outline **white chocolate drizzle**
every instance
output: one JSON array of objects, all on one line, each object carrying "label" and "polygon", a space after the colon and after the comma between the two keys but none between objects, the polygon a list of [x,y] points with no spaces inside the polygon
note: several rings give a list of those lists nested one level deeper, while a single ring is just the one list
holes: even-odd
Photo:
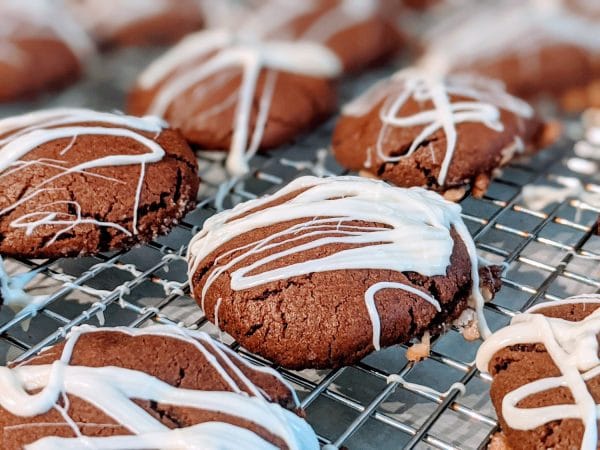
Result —
[{"label": "white chocolate drizzle", "polygon": [[[503,132],[500,110],[507,110],[522,118],[530,118],[533,114],[533,110],[528,104],[506,93],[502,86],[491,80],[468,75],[453,75],[442,77],[412,67],[398,72],[389,79],[378,82],[364,94],[344,107],[343,114],[349,116],[364,116],[379,103],[383,102],[379,114],[381,128],[374,149],[368,149],[368,165],[373,166],[373,160],[385,162],[396,162],[409,157],[434,134],[443,129],[446,141],[446,151],[437,179],[440,186],[444,185],[457,143],[460,138],[457,126],[462,123],[479,123],[497,132]],[[391,128],[423,127],[404,155],[390,156],[385,151],[386,138]],[[421,105],[431,103],[431,107],[423,106],[421,110],[413,114],[402,114],[403,108],[411,100]]]},{"label": "white chocolate drizzle", "polygon": [[[188,252],[190,281],[203,260],[220,247],[236,237],[255,229],[301,219],[305,221],[219,256],[210,270],[201,290],[201,305],[203,309],[206,295],[215,280],[234,266],[239,266],[230,273],[232,290],[239,291],[276,281],[318,272],[342,270],[393,270],[398,272],[413,271],[425,276],[446,275],[454,245],[450,232],[453,227],[467,248],[471,261],[472,294],[470,305],[476,309],[483,337],[489,334],[483,311],[484,300],[479,289],[478,260],[474,243],[460,215],[460,206],[446,201],[441,196],[420,188],[395,188],[383,182],[356,177],[341,177],[319,178],[307,176],[296,179],[273,195],[239,204],[231,210],[222,212],[208,219],[201,230],[191,241]],[[377,283],[365,291],[365,306],[372,323],[372,341],[375,349],[380,349],[380,320],[375,303],[375,294],[382,289],[401,289],[417,295],[440,311],[439,302],[425,292],[400,283]],[[256,273],[263,265],[281,260],[288,256],[331,244],[341,244],[359,246],[316,259],[312,259]],[[303,191],[283,203],[244,215],[248,212],[299,190]],[[282,250],[281,246],[290,244],[310,236],[313,240]],[[357,221],[381,224],[380,226],[355,226]],[[245,265],[246,259],[257,254],[261,255],[254,263]],[[239,253],[227,263],[219,262],[224,256]]]},{"label": "white chocolate drizzle", "polygon": [[[230,70],[242,70],[242,79],[239,91],[220,105],[216,105],[203,115],[204,119],[219,112],[233,100],[236,106],[231,143],[226,165],[231,175],[244,175],[249,171],[248,162],[260,146],[277,80],[277,71],[288,72],[307,76],[328,78],[337,76],[341,69],[340,61],[329,49],[316,43],[304,41],[289,42],[281,41],[261,41],[241,38],[233,32],[222,29],[217,29],[191,34],[163,56],[154,62],[139,78],[139,85],[143,90],[159,87],[147,112],[154,115],[163,116],[176,99],[194,86],[216,76],[220,76],[213,82],[222,83],[225,77],[236,74]],[[259,77],[262,71],[266,71],[267,77],[259,103],[258,114],[252,135],[250,135],[251,115]]]},{"label": "white chocolate drizzle", "polygon": [[[315,450],[319,449],[316,436],[308,424],[293,413],[270,401],[267,395],[246,376],[237,365],[241,363],[254,370],[268,374],[287,386],[297,405],[298,401],[292,388],[271,368],[252,366],[240,358],[230,349],[212,340],[206,333],[188,330],[173,326],[156,326],[143,329],[121,328],[96,328],[86,326],[75,329],[69,334],[60,359],[49,365],[20,365],[14,368],[0,367],[1,406],[11,414],[21,417],[31,417],[47,413],[53,408],[61,412],[67,425],[72,429],[75,437],[45,437],[27,446],[27,450],[57,450],[89,448],[103,450],[157,448],[164,449],[184,449],[233,450],[242,442],[247,449],[275,449],[273,445],[250,430],[224,422],[214,421],[183,428],[170,430],[132,400],[149,400],[162,404],[217,412],[252,422],[284,441],[290,450]],[[229,391],[202,391],[174,387],[144,372],[112,366],[94,368],[70,365],[71,357],[79,339],[84,333],[113,332],[136,336],[151,335],[180,340],[192,345],[198,350],[228,386]],[[68,400],[67,395],[76,396],[104,413],[129,431],[133,435],[102,437],[89,437],[82,435],[78,425],[68,415],[68,405],[62,407],[57,403],[61,399]]]},{"label": "white chocolate drizzle", "polygon": [[[67,198],[42,205],[36,210],[11,221],[10,226],[14,228],[24,228],[27,235],[31,235],[37,227],[50,225],[57,228],[57,233],[46,245],[53,243],[63,234],[81,224],[91,224],[101,227],[110,227],[128,235],[137,234],[138,208],[141,198],[146,165],[162,160],[165,154],[164,149],[152,139],[145,136],[139,132],[153,133],[157,137],[167,125],[162,120],[155,117],[138,118],[130,116],[97,112],[85,109],[59,108],[36,112],[0,120],[0,183],[2,178],[26,169],[33,165],[46,167],[58,172],[25,193],[20,199],[0,210],[0,216],[8,213],[52,188],[52,183],[62,177],[78,173],[113,181],[118,184],[128,182],[94,173],[91,169],[113,166],[140,165],[140,175],[137,181],[136,194],[132,203],[133,227],[130,231],[117,223],[101,221],[83,215],[79,204]],[[137,154],[128,154],[126,150],[118,150],[112,155],[97,158],[68,167],[65,160],[51,160],[43,158],[34,160],[20,160],[27,154],[40,146],[58,139],[71,138],[70,142],[60,153],[61,157],[71,150],[78,137],[83,135],[103,135],[134,140],[146,147],[149,152]],[[68,204],[76,214],[67,213],[58,209]]]},{"label": "white chocolate drizzle", "polygon": [[[600,307],[581,321],[570,321],[559,318],[548,317],[538,312],[540,309],[568,304],[600,304],[600,295],[582,295],[559,301],[539,304],[512,319],[510,325],[497,331],[483,343],[478,352],[476,361],[478,369],[483,372],[487,372],[493,356],[501,349],[515,345],[534,344],[543,344],[556,367],[560,370],[561,376],[536,380],[519,387],[506,395],[502,402],[503,417],[511,428],[521,430],[530,430],[554,420],[577,419],[582,420],[585,430],[582,439],[581,448],[585,450],[596,450],[598,439],[597,421],[599,417],[600,405],[596,404],[586,385],[586,381],[600,375],[600,362],[597,336],[600,332]],[[574,399],[574,403],[532,408],[522,408],[517,406],[519,402],[532,395],[560,387],[567,387]]]}]

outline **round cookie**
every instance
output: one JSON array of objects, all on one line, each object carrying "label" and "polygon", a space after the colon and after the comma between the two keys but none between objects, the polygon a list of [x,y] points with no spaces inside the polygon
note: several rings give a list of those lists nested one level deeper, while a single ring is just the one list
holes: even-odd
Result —
[{"label": "round cookie", "polygon": [[400,186],[420,186],[440,192],[447,192],[451,198],[461,197],[470,184],[475,196],[481,196],[486,190],[495,169],[504,165],[516,154],[539,149],[551,139],[545,126],[536,116],[528,104],[507,94],[496,81],[467,75],[452,75],[444,78],[411,68],[398,72],[393,76],[376,84],[364,94],[345,106],[335,129],[332,144],[334,155],[341,165],[351,170],[362,171]]},{"label": "round cookie", "polygon": [[50,0],[3,0],[0,4],[0,81],[0,102],[12,101],[31,97],[44,91],[61,88],[78,79],[82,72],[82,58],[92,52],[92,45],[82,28]]},{"label": "round cookie", "polygon": [[598,30],[600,26],[600,9],[597,2],[589,2],[574,0],[558,0],[550,2],[541,2],[533,0],[504,0],[492,4],[480,3],[441,20],[425,37],[425,54],[420,64],[430,68],[462,72],[470,71],[504,81],[509,92],[527,99],[542,96],[549,96],[559,100],[566,109],[573,111],[600,104],[600,40]]},{"label": "round cookie", "polygon": [[241,27],[241,34],[257,35],[263,38],[304,40],[317,42],[329,48],[340,58],[345,72],[356,72],[386,61],[402,47],[404,40],[394,23],[402,9],[401,2],[386,0],[310,0],[296,3],[277,0],[268,0]]},{"label": "round cookie", "polygon": [[32,258],[86,255],[108,250],[126,248],[165,233],[194,206],[199,183],[195,156],[181,135],[155,116],[140,118],[81,109],[66,109],[45,110],[0,120],[0,254]]},{"label": "round cookie", "polygon": [[303,131],[327,118],[336,107],[336,92],[330,79],[340,72],[340,63],[336,56],[325,47],[309,42],[258,41],[245,39],[232,32],[220,29],[197,33],[189,36],[152,64],[140,77],[129,98],[129,111],[135,115],[152,114],[164,117],[174,126],[180,129],[189,142],[203,149],[214,150],[230,150],[226,168],[235,176],[248,172],[248,161],[257,150],[272,148],[287,142]]},{"label": "round cookie", "polygon": [[66,5],[73,14],[97,42],[103,46],[134,46],[168,44],[175,42],[185,35],[200,28],[203,22],[200,2],[193,0],[129,0],[125,1],[117,0],[66,0]]},{"label": "round cookie", "polygon": [[[427,332],[438,333],[470,305],[477,309],[482,335],[488,335],[482,312],[483,300],[480,291],[475,246],[460,216],[460,207],[426,190],[394,188],[382,182],[355,177],[303,177],[297,179],[273,195],[241,204],[231,210],[217,214],[206,221],[201,232],[193,238],[188,251],[189,276],[193,294],[210,321],[231,335],[249,350],[288,368],[328,368],[355,363],[375,349],[411,340]],[[498,289],[497,272],[492,269],[488,287],[491,294]]]},{"label": "round cookie", "polygon": [[493,334],[480,348],[477,357],[477,366],[481,371],[490,373],[493,377],[490,394],[506,439],[512,450],[539,448],[570,449],[576,448],[595,449],[598,444],[598,405],[600,401],[600,360],[598,356],[598,339],[600,335],[600,295],[583,295],[559,301],[540,304],[513,318],[510,325]]},{"label": "round cookie", "polygon": [[0,383],[3,395],[0,399],[0,442],[4,450],[32,449],[131,448],[175,448],[182,449],[205,448],[238,448],[242,442],[249,449],[296,449],[319,450],[317,439],[309,425],[294,412],[301,413],[297,397],[291,387],[272,369],[250,365],[225,346],[214,341],[206,334],[169,326],[157,326],[143,329],[123,328],[98,329],[86,326],[73,329],[64,344],[59,344],[17,366],[0,368]]}]

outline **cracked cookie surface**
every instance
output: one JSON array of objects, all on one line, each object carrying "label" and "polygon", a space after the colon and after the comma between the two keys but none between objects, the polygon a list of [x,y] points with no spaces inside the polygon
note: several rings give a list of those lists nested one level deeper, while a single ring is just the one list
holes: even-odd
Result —
[{"label": "cracked cookie surface", "polygon": [[416,69],[406,69],[379,83],[345,107],[335,129],[332,144],[334,155],[341,165],[352,170],[363,171],[399,186],[419,186],[440,192],[471,187],[474,195],[481,196],[486,191],[495,170],[509,162],[515,156],[542,148],[554,139],[553,130],[542,122],[525,102],[509,95],[493,80],[463,75],[455,75],[442,79]]},{"label": "cracked cookie surface", "polygon": [[110,250],[130,247],[165,233],[194,205],[199,182],[195,157],[181,135],[156,118],[140,118],[75,109],[56,109],[0,120],[0,254],[22,257],[55,257],[85,255]]},{"label": "cracked cookie surface", "polygon": [[[194,296],[202,307],[208,319],[230,334],[245,347],[283,366],[293,368],[326,368],[355,363],[377,348],[405,342],[428,331],[438,333],[465,309],[473,292],[472,248],[462,239],[469,239],[460,222],[448,227],[409,209],[404,212],[405,203],[424,202],[423,211],[440,214],[440,209],[457,207],[433,193],[392,188],[384,183],[352,177],[317,178],[303,177],[275,195],[220,214],[211,219],[190,245],[190,278]],[[498,272],[494,269],[481,278],[483,283],[490,286],[490,293],[498,290]],[[415,239],[415,247],[393,241]],[[374,209],[375,197],[383,203],[380,209]],[[399,193],[398,204],[389,199]],[[359,198],[369,190],[374,195]],[[400,223],[390,220],[390,215],[396,217]],[[428,218],[436,225],[426,225]],[[426,234],[435,229],[435,236]]]}]

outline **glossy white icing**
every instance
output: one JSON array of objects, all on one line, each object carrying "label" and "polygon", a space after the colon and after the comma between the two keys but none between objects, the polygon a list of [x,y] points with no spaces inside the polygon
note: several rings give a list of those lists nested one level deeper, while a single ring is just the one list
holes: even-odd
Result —
[{"label": "glossy white icing", "polygon": [[[159,86],[148,109],[149,114],[163,116],[176,99],[197,84],[219,75],[232,76],[241,71],[242,77],[240,88],[231,98],[235,103],[236,109],[233,126],[234,130],[226,166],[232,175],[242,175],[248,172],[248,161],[257,150],[261,142],[276,82],[276,71],[286,72],[315,77],[335,77],[341,72],[341,66],[337,57],[325,47],[312,42],[302,41],[264,41],[240,38],[236,33],[223,29],[218,29],[191,34],[162,57],[157,60],[140,76],[139,85],[142,89],[152,89]],[[259,77],[262,71],[267,71],[267,78],[259,103],[258,114],[252,135],[250,135],[251,115]],[[215,105],[203,118],[220,111],[222,105]],[[216,78],[216,83],[223,80]],[[200,95],[206,95],[204,90]]]},{"label": "glossy white icing", "polygon": [[0,305],[7,306],[15,310],[22,309],[19,314],[23,315],[34,314],[43,307],[48,297],[47,295],[38,295],[36,296],[26,293],[24,289],[33,279],[39,273],[36,271],[32,271],[14,276],[10,276],[7,271],[2,257],[0,255]]},{"label": "glossy white icing", "polygon": [[[381,127],[377,141],[374,145],[374,155],[368,154],[369,165],[373,164],[373,159],[382,162],[396,162],[411,155],[438,130],[443,130],[446,140],[446,152],[437,178],[440,185],[444,185],[459,137],[457,127],[460,123],[479,123],[498,132],[503,131],[503,124],[500,119],[500,110],[507,110],[523,118],[530,118],[533,114],[533,110],[528,104],[506,93],[502,86],[492,80],[466,75],[454,75],[442,77],[414,68],[410,68],[398,72],[390,78],[377,83],[364,94],[344,107],[343,114],[350,116],[364,116],[380,102],[384,102],[379,112]],[[397,156],[387,156],[385,149],[387,134],[391,128],[409,128],[412,127],[423,127],[405,154]],[[421,110],[411,114],[402,111],[410,100],[422,105]],[[452,97],[462,97],[459,101]]]},{"label": "glossy white icing", "polygon": [[[31,189],[17,201],[0,210],[0,215],[6,214],[23,204],[51,189],[54,181],[71,174],[80,173],[121,183],[125,181],[93,173],[92,169],[111,166],[140,165],[140,175],[137,181],[136,195],[132,200],[133,220],[132,229],[128,230],[116,223],[100,221],[82,214],[78,203],[68,199],[40,205],[39,209],[16,218],[9,225],[15,228],[24,228],[27,234],[33,233],[38,226],[51,225],[57,227],[57,233],[48,243],[52,243],[64,233],[81,224],[93,224],[98,226],[114,228],[128,235],[137,233],[138,206],[140,201],[145,172],[145,166],[162,160],[165,153],[162,147],[153,140],[140,133],[142,131],[159,135],[167,124],[155,117],[137,117],[97,112],[84,109],[60,108],[40,111],[0,120],[0,181],[9,174],[13,174],[33,165],[45,166],[58,172]],[[40,145],[62,138],[72,138],[70,142],[61,152],[61,156],[71,151],[78,135],[102,135],[134,140],[146,147],[149,152],[138,154],[120,151],[113,155],[101,157],[67,167],[65,160],[55,160],[41,159],[24,161],[20,159]],[[64,211],[64,205],[68,205],[76,212],[72,214]]]},{"label": "glossy white icing", "polygon": [[[82,58],[93,52],[93,44],[85,32],[61,6],[61,0],[1,0],[0,5],[0,49],[5,41],[14,38],[48,37],[60,40],[67,44],[76,56]],[[4,61],[2,55],[9,55],[0,51],[0,61]],[[14,53],[12,53],[14,61]]]},{"label": "glossy white icing", "polygon": [[[598,439],[597,423],[600,407],[596,403],[585,382],[600,375],[600,360],[598,356],[598,343],[597,336],[600,332],[600,307],[581,321],[573,322],[558,318],[551,318],[539,313],[539,309],[564,304],[600,304],[600,295],[583,295],[560,301],[540,304],[513,318],[510,325],[496,332],[482,344],[478,352],[476,361],[478,369],[483,372],[487,372],[490,361],[496,352],[509,346],[523,344],[543,344],[553,362],[560,371],[561,375],[557,377],[540,379],[523,385],[505,396],[502,403],[502,410],[504,418],[510,427],[519,430],[530,430],[554,420],[569,419],[580,419],[585,427],[581,449],[596,450]],[[520,401],[531,395],[562,386],[568,388],[574,399],[574,403],[532,408],[521,408],[517,406]]]},{"label": "glossy white icing", "polygon": [[[243,203],[230,210],[222,212],[208,219],[200,232],[190,242],[188,253],[190,281],[203,259],[235,237],[255,229],[300,219],[306,220],[220,256],[212,266],[201,290],[201,305],[203,309],[206,294],[216,280],[235,265],[240,265],[230,273],[232,289],[238,291],[276,281],[318,272],[359,269],[414,271],[426,276],[445,275],[454,246],[450,231],[453,227],[465,243],[471,259],[471,274],[473,282],[471,305],[476,309],[483,337],[489,334],[483,313],[484,300],[479,290],[478,262],[474,243],[460,216],[460,206],[446,201],[439,195],[419,188],[406,189],[393,187],[383,182],[357,177],[334,177],[328,178],[302,177],[295,180],[273,195]],[[407,290],[420,296],[439,311],[439,303],[425,292],[397,283],[377,283],[365,291],[365,305],[372,322],[373,347],[379,349],[380,329],[379,318],[374,302],[377,291],[388,288]],[[265,264],[281,260],[288,256],[332,244],[362,245],[360,247],[343,250],[322,258],[312,259],[264,271]],[[251,213],[241,218],[239,216],[298,190],[304,190],[282,204]],[[314,237],[312,241],[281,250],[280,246],[293,243],[308,236]],[[352,225],[357,221],[381,224],[375,228]],[[219,262],[223,257],[236,252],[240,252],[227,263]],[[246,259],[260,255],[252,264],[245,264]]]},{"label": "glossy white icing", "polygon": [[[0,367],[1,406],[13,415],[31,417],[45,413],[53,408],[59,410],[76,437],[44,437],[26,448],[37,450],[54,450],[87,448],[100,449],[143,449],[148,447],[166,449],[204,449],[225,450],[237,448],[242,441],[248,449],[275,449],[273,445],[249,430],[223,422],[214,421],[179,429],[169,429],[136,404],[133,399],[148,400],[163,404],[218,412],[253,422],[282,440],[293,450],[315,450],[319,448],[315,434],[307,423],[291,412],[270,401],[264,392],[250,381],[239,368],[238,363],[268,374],[286,383],[273,369],[252,366],[237,356],[232,350],[212,340],[206,333],[188,330],[173,326],[158,326],[142,329],[120,328],[94,328],[86,326],[74,329],[69,335],[60,359],[50,365],[22,365],[12,368]],[[71,356],[82,334],[108,331],[136,336],[151,335],[180,340],[195,346],[232,391],[203,391],[177,388],[143,372],[113,366],[96,368],[70,365]],[[65,408],[60,407],[57,402],[68,394],[80,398],[106,414],[116,422],[130,431],[133,435],[89,438],[82,435],[78,424],[71,420]],[[293,394],[293,389],[286,384]]]},{"label": "glossy white icing", "polygon": [[523,55],[524,70],[536,63],[531,58],[541,47],[558,43],[571,44],[595,52],[600,51],[600,34],[598,30],[599,22],[589,16],[577,13],[569,6],[567,0],[505,0],[501,2],[473,4],[434,26],[426,39],[427,51],[420,64],[430,70],[446,71],[479,61],[491,60],[505,54]]}]

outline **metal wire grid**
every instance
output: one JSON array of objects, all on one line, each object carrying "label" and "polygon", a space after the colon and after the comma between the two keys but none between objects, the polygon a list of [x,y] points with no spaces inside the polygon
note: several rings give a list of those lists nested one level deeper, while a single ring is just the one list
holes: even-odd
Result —
[{"label": "metal wire grid", "polygon": [[[438,448],[443,449],[484,448],[497,423],[487,395],[489,379],[477,371],[472,363],[479,343],[467,341],[454,329],[434,340],[430,358],[415,365],[405,359],[406,346],[395,346],[369,356],[359,364],[333,371],[290,371],[277,368],[297,389],[304,408],[321,441],[354,449]],[[94,257],[45,261],[9,260],[10,272],[35,270],[40,273],[31,284],[33,293],[49,293],[49,304],[36,317],[17,317],[5,308],[0,311],[0,362],[23,359],[60,340],[72,327],[86,323],[140,327],[156,322],[197,327],[223,339],[244,357],[258,364],[270,364],[241,348],[227,336],[222,336],[204,317],[190,297],[186,279],[186,264],[182,257],[189,239],[216,210],[211,198],[224,177],[221,163],[204,158],[202,162],[203,192],[205,200],[169,235],[147,245],[128,252],[107,253]],[[571,142],[564,142],[556,148],[540,154],[529,161],[511,165],[494,181],[484,199],[468,197],[462,202],[463,216],[473,235],[482,256],[494,262],[507,262],[502,292],[485,308],[492,329],[502,326],[516,313],[537,302],[600,290],[600,264],[589,257],[600,257],[600,238],[592,235],[591,228],[600,210],[575,198],[553,204],[541,211],[529,210],[522,202],[522,187],[528,184],[544,183],[558,175],[583,176],[570,171],[567,164],[572,155]],[[311,164],[325,156],[319,150],[329,139],[334,121],[330,122],[286,149],[254,158],[252,175],[236,185],[225,198],[226,207],[274,190],[297,176],[312,172]],[[600,176],[595,174],[583,177],[588,190],[600,192]],[[344,172],[328,153],[323,164],[329,172],[339,174]],[[390,374],[399,374],[407,381],[419,385],[385,382]],[[445,392],[455,381],[466,385],[466,395],[460,395],[456,389]],[[356,91],[356,83],[346,85],[344,98]]]}]

